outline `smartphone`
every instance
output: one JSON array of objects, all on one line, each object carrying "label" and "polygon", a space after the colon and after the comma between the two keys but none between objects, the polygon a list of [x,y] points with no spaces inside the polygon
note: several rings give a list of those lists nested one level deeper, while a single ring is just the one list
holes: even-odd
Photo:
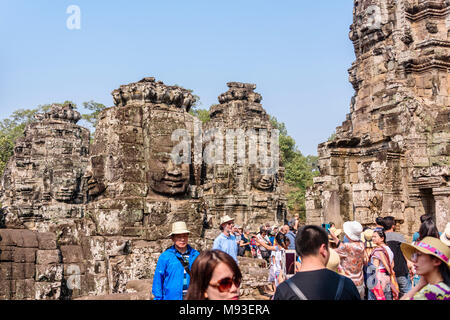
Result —
[{"label": "smartphone", "polygon": [[286,250],[285,253],[285,274],[288,275],[294,275],[295,273],[295,264],[297,257],[296,251],[294,250]]}]

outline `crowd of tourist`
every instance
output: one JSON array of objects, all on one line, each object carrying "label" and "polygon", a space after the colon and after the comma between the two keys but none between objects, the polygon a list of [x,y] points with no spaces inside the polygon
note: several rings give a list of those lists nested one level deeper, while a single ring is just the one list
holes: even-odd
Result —
[{"label": "crowd of tourist", "polygon": [[[220,233],[215,240],[212,249],[200,253],[188,244],[189,232],[184,222],[173,223],[170,236],[174,244],[160,255],[156,268],[152,292],[155,300],[239,300],[242,277],[238,257],[265,259],[268,269],[268,280],[272,286],[272,300],[450,300],[450,222],[442,233],[438,231],[431,215],[422,215],[420,230],[413,236],[413,243],[408,243],[403,235],[395,230],[397,226],[394,217],[376,218],[375,228],[365,228],[357,221],[346,221],[340,230],[332,222],[319,226],[311,225],[301,226],[297,216],[286,224],[281,226],[266,224],[260,227],[257,232],[234,224],[234,219],[226,215],[220,219]],[[285,255],[294,252],[296,256],[294,272],[289,273]]]}]

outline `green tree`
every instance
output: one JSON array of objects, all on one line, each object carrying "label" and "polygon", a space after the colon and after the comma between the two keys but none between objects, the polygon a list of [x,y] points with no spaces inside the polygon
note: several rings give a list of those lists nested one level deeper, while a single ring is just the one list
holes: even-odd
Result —
[{"label": "green tree", "polygon": [[203,123],[207,123],[210,119],[210,115],[208,110],[204,109],[197,108],[193,108],[188,112],[192,115],[198,118]]},{"label": "green tree", "polygon": [[98,121],[98,116],[102,110],[103,110],[107,107],[106,106],[102,104],[91,100],[91,101],[83,103],[83,107],[88,110],[92,111],[91,113],[83,114],[82,115],[82,119],[86,121],[88,123],[95,129]]},{"label": "green tree", "polygon": [[318,157],[310,155],[306,157],[299,150],[294,139],[290,136],[288,134],[285,124],[277,121],[276,117],[271,117],[270,121],[273,127],[279,130],[279,144],[282,164],[285,168],[285,176],[286,190],[288,202],[288,207],[292,214],[298,213],[301,219],[306,219],[305,197],[307,188],[312,185],[314,177],[318,175],[318,167],[317,165]]}]

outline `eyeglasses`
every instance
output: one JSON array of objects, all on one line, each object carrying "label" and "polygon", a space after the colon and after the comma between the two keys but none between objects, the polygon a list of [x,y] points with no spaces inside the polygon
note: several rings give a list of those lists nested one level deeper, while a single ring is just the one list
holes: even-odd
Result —
[{"label": "eyeglasses", "polygon": [[227,277],[220,280],[217,283],[213,284],[209,284],[210,286],[218,288],[219,291],[222,292],[229,292],[233,284],[234,283],[236,287],[240,287],[241,281],[241,279],[239,279]]},{"label": "eyeglasses", "polygon": [[418,258],[424,254],[422,253],[417,251],[411,254],[411,261],[415,262],[415,260],[416,262]]}]

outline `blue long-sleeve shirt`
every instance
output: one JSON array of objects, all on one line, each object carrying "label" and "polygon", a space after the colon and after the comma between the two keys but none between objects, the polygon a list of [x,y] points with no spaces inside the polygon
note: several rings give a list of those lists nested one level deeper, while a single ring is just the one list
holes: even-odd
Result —
[{"label": "blue long-sleeve shirt", "polygon": [[[182,258],[181,253],[172,246],[161,254],[158,260],[153,281],[152,292],[155,300],[183,300],[183,282],[186,276],[187,285],[189,285],[190,277],[187,273],[185,276],[185,269],[177,257]],[[188,245],[186,253],[189,257],[189,269],[191,269],[193,263],[200,253]]]}]

